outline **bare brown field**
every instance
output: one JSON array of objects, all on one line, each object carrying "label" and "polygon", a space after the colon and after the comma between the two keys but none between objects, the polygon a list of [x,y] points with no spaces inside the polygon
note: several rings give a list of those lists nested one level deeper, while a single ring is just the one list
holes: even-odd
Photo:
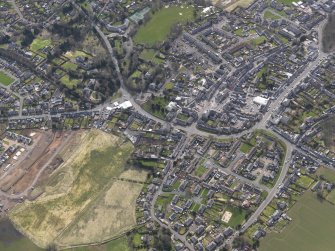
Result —
[{"label": "bare brown field", "polygon": [[[62,143],[67,137],[71,137],[71,133],[63,133],[59,132],[53,133],[48,132],[47,134],[43,135],[44,138],[39,141],[36,153],[32,152],[31,157],[23,162],[21,166],[25,171],[26,173],[23,178],[12,187],[13,193],[19,193],[27,189],[40,170],[40,169],[44,167],[56,151],[60,148]],[[42,143],[43,145],[44,141],[48,144],[46,148],[43,148]]]},{"label": "bare brown field", "polygon": [[145,182],[147,177],[148,172],[147,171],[142,169],[142,170],[137,169],[133,168],[132,168],[124,171],[119,177],[121,179],[131,180],[141,182]]},{"label": "bare brown field", "polygon": [[109,190],[81,217],[78,222],[68,229],[59,239],[58,243],[62,246],[68,246],[80,244],[98,243],[109,239],[114,236],[121,234],[128,230],[132,229],[136,224],[135,208],[136,204],[136,200],[141,190],[143,185],[138,183],[133,183],[125,181],[117,180],[113,184]]},{"label": "bare brown field", "polygon": [[56,134],[51,131],[37,131],[33,138],[33,145],[28,147],[28,152],[26,156],[18,162],[16,166],[8,171],[0,181],[0,186],[1,190],[5,191],[11,194],[19,194],[29,188],[40,170],[49,160],[54,152],[59,148],[61,143],[64,139],[65,133],[58,133]]}]

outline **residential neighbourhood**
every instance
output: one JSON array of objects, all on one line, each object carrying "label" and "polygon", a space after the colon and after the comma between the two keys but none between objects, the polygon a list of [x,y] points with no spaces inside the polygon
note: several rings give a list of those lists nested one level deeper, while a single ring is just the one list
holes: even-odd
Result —
[{"label": "residential neighbourhood", "polygon": [[[280,250],[317,250],[308,240],[304,246],[292,243],[284,233],[293,229],[312,227],[325,220],[318,214],[312,224],[303,227],[303,217],[310,214],[302,209],[307,200],[322,204],[308,204],[309,208],[333,207],[335,202],[335,57],[326,31],[334,18],[335,0],[303,1],[271,0],[237,1],[181,1],[69,0],[39,1],[7,0],[0,3],[0,216],[9,220],[34,247],[75,250],[81,246],[93,245],[91,250],[185,250],[193,251],[244,250],[277,251],[271,243],[277,243]],[[42,241],[37,231],[42,231],[43,221],[18,222],[17,212],[32,214],[34,205],[69,193],[71,198],[52,202],[53,208],[68,210],[69,220],[53,211],[49,225],[63,222],[57,235],[51,230]],[[84,229],[101,216],[106,219],[113,214],[134,220],[134,224],[123,228],[119,222],[109,227],[115,231],[104,238],[92,233],[83,242]],[[89,186],[83,188],[84,178],[91,172],[78,168],[89,166],[98,167],[125,166],[123,171],[115,171],[115,177],[95,170],[89,178],[94,196],[89,196]],[[106,135],[83,150],[76,149],[93,133]],[[122,194],[122,183],[137,191],[129,203]],[[107,195],[117,182],[121,199],[114,201]],[[98,150],[110,137],[119,138],[114,145]],[[132,215],[123,215],[128,211],[117,207],[133,203]],[[44,205],[36,211],[45,217],[50,213]],[[330,234],[333,225],[326,225],[321,233]],[[130,144],[132,151],[117,152]],[[327,251],[332,244],[321,244],[322,250]],[[104,211],[99,207],[100,199],[104,197]],[[86,220],[90,213],[93,207],[95,217]],[[104,229],[103,220],[94,227]],[[120,159],[108,160],[107,155]],[[302,232],[299,238],[308,238]],[[74,230],[72,237],[66,232]],[[280,244],[277,239],[288,240]],[[83,156],[78,164],[75,159]]]}]

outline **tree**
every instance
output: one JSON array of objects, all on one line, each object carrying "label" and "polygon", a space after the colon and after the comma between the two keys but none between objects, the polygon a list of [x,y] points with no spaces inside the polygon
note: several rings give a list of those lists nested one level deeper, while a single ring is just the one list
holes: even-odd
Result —
[{"label": "tree", "polygon": [[160,228],[158,232],[157,236],[155,236],[154,243],[154,248],[156,248],[158,250],[164,251],[168,251],[172,250],[171,235],[171,234],[168,229]]},{"label": "tree", "polygon": [[257,241],[254,241],[253,245],[253,249],[257,250],[257,249],[260,245],[260,241],[259,240],[255,240]]},{"label": "tree", "polygon": [[318,190],[317,193],[317,199],[321,202],[325,201],[324,200],[324,197],[321,190]]},{"label": "tree", "polygon": [[234,239],[233,244],[233,248],[241,249],[243,250],[247,245],[248,247],[248,243],[246,239],[244,239],[246,238],[242,236],[238,236],[238,237]]},{"label": "tree", "polygon": [[194,8],[193,13],[193,18],[196,19],[197,17],[197,12],[196,8]]},{"label": "tree", "polygon": [[73,8],[72,4],[67,4],[69,5],[65,5],[62,10],[63,14],[71,13],[70,12],[74,9]]},{"label": "tree", "polygon": [[23,32],[24,37],[22,41],[21,40],[21,45],[25,47],[30,45],[34,39],[35,37],[31,30],[26,28],[25,28]]},{"label": "tree", "polygon": [[0,37],[0,44],[8,44],[10,41],[10,36],[8,35],[4,35]]},{"label": "tree", "polygon": [[156,108],[155,104],[152,103],[151,105],[151,109],[154,113],[156,109]]}]

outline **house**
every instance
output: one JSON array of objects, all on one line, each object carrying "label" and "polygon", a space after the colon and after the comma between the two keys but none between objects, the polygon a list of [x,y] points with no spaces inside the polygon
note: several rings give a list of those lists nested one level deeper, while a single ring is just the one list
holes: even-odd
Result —
[{"label": "house", "polygon": [[256,230],[256,231],[253,235],[253,239],[255,240],[259,240],[260,238],[265,236],[266,234],[266,232],[264,230],[260,229]]},{"label": "house", "polygon": [[198,251],[203,251],[204,249],[203,245],[199,242],[199,244],[198,242],[195,246],[195,249]]},{"label": "house", "polygon": [[223,234],[226,238],[227,238],[233,234],[234,232],[234,230],[230,227],[228,227],[224,229]]},{"label": "house", "polygon": [[205,212],[206,208],[206,206],[202,204],[199,208],[198,211],[199,214],[201,215]]},{"label": "house", "polygon": [[214,242],[219,245],[222,243],[223,243],[224,239],[224,238],[223,234],[220,233],[215,237]]},{"label": "house", "polygon": [[186,227],[190,227],[192,225],[193,221],[194,220],[190,217],[184,222],[184,226]]},{"label": "house", "polygon": [[216,249],[217,245],[214,241],[210,242],[206,247],[206,251],[214,251]]},{"label": "house", "polygon": [[198,236],[200,236],[204,233],[205,229],[206,228],[202,225],[200,225],[200,227],[199,225],[195,231],[195,234]]}]

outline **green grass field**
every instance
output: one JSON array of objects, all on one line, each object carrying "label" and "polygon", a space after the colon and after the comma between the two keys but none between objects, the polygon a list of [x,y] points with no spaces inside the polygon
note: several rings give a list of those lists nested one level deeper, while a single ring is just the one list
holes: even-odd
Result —
[{"label": "green grass field", "polygon": [[1,71],[0,72],[0,83],[6,86],[7,86],[13,83],[14,81],[14,79],[7,75],[5,72]]},{"label": "green grass field", "polygon": [[328,169],[330,168],[327,168],[322,167],[317,170],[317,175],[321,176],[321,175],[325,177],[329,182],[331,182],[335,183],[335,172],[332,170]]},{"label": "green grass field", "polygon": [[243,34],[243,29],[241,28],[237,28],[239,29],[234,30],[234,34],[238,36],[242,36]]},{"label": "green grass field", "polygon": [[73,71],[77,69],[77,65],[71,62],[67,62],[63,64],[62,67],[67,70],[73,70]]},{"label": "green grass field", "polygon": [[202,165],[201,165],[195,169],[194,174],[199,177],[201,177],[208,169],[206,168]]},{"label": "green grass field", "polygon": [[288,213],[288,215],[294,220],[280,233],[269,233],[261,242],[259,251],[296,251],[300,250],[307,251],[314,251],[318,250],[327,251],[333,251],[335,244],[334,231],[335,213],[335,207],[326,201],[320,202],[312,192],[309,191],[304,194]]},{"label": "green grass field", "polygon": [[297,184],[306,189],[310,187],[314,180],[306,175],[303,175],[297,180]]},{"label": "green grass field", "polygon": [[164,62],[164,60],[157,57],[156,55],[156,51],[152,49],[146,49],[142,51],[140,55],[140,58],[146,61],[149,61],[156,64],[159,64]]},{"label": "green grass field", "polygon": [[247,143],[243,143],[240,148],[240,151],[246,154],[249,153],[253,146]]},{"label": "green grass field", "polygon": [[37,38],[35,38],[30,47],[31,50],[33,51],[37,51],[44,48],[45,47],[50,45],[51,43],[51,41],[47,39]]},{"label": "green grass field", "polygon": [[152,15],[150,20],[139,29],[134,38],[135,42],[149,45],[153,45],[157,43],[163,42],[167,37],[170,32],[173,25],[177,23],[184,23],[188,20],[194,20],[193,13],[194,8],[191,6],[179,6],[175,5],[167,8],[163,7],[163,8]]},{"label": "green grass field", "polygon": [[160,207],[165,210],[168,204],[171,203],[172,200],[174,196],[174,194],[170,194],[166,193],[166,194],[159,195],[157,198],[155,205],[155,207]]},{"label": "green grass field", "polygon": [[16,251],[20,250],[29,251],[42,251],[44,250],[38,247],[32,242],[27,238],[22,238],[22,239],[9,243],[11,244],[0,243],[0,250],[3,251]]},{"label": "green grass field", "polygon": [[290,5],[294,2],[298,2],[298,0],[278,0],[278,2],[288,5]]},{"label": "green grass field", "polygon": [[[155,97],[143,104],[144,111],[145,110],[150,113],[159,118],[164,119],[165,119],[166,113],[166,107],[169,103],[169,101],[163,97]],[[154,109],[153,110],[153,105],[154,105],[158,106]]]},{"label": "green grass field", "polygon": [[255,38],[251,40],[250,41],[251,44],[255,47],[262,44],[266,42],[267,40],[265,36],[262,36]]},{"label": "green grass field", "polygon": [[65,53],[65,56],[70,59],[77,59],[75,58],[79,57],[85,58],[86,57],[90,58],[91,56],[83,51],[75,50],[77,51],[69,51]]},{"label": "green grass field", "polygon": [[334,190],[330,192],[326,198],[329,202],[330,200],[330,202],[335,204],[335,190]]},{"label": "green grass field", "polygon": [[229,205],[226,209],[226,211],[228,211],[232,213],[232,215],[227,225],[228,225],[233,228],[235,228],[239,225],[240,225],[245,221],[246,211],[244,209],[236,207],[230,206]]},{"label": "green grass field", "polygon": [[70,79],[69,75],[65,75],[61,78],[60,79],[61,83],[65,85],[65,86],[69,88],[73,88],[73,87],[75,88],[79,82],[79,80],[77,79]]}]

